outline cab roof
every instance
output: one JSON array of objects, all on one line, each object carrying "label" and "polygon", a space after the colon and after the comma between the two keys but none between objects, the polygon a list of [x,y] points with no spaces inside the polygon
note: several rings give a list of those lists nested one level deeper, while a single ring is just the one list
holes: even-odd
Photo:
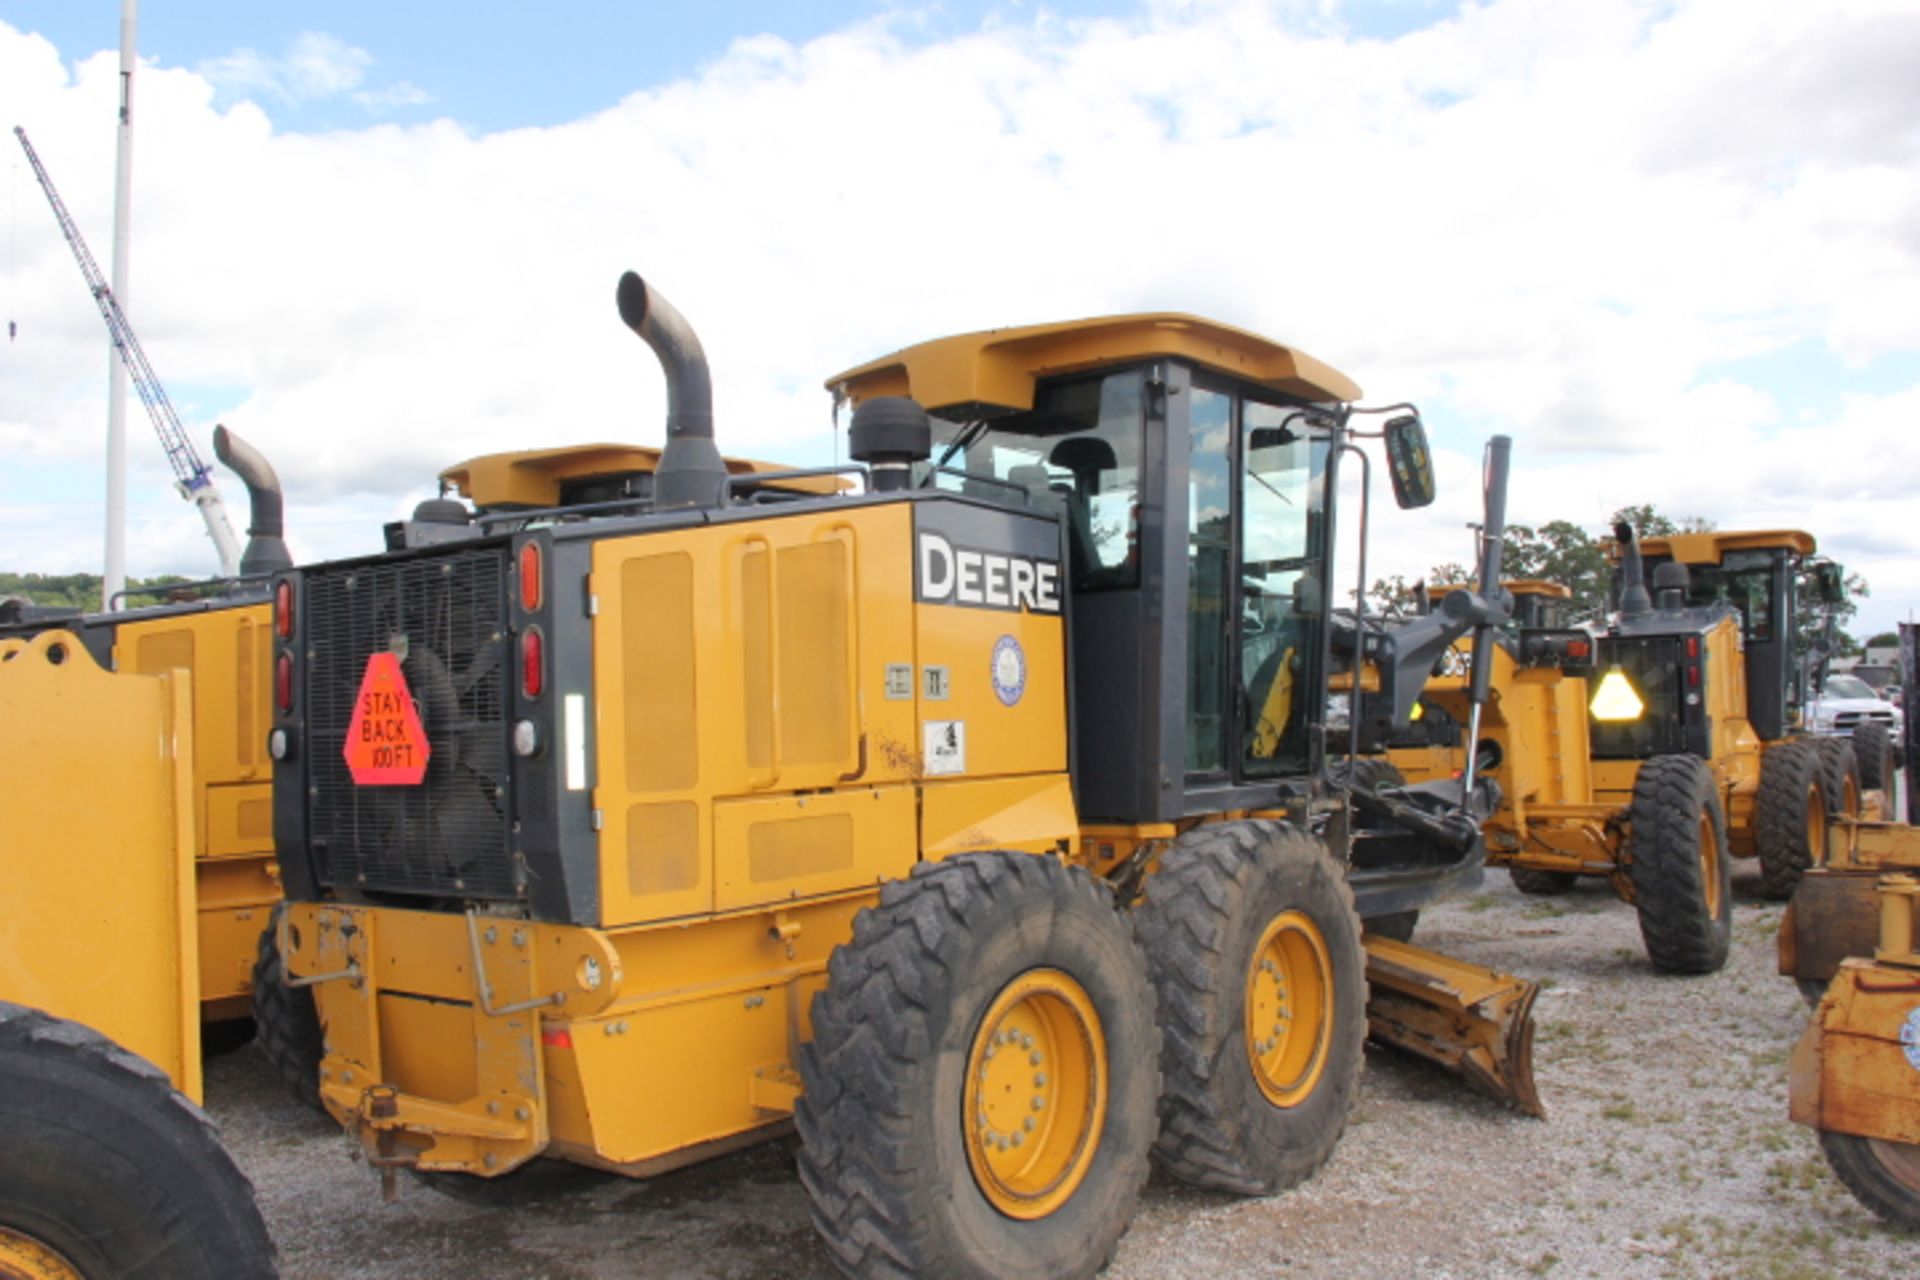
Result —
[{"label": "cab roof", "polygon": [[1728,553],[1751,550],[1786,550],[1801,556],[1811,556],[1817,548],[1814,535],[1798,530],[1759,530],[1755,531],[1712,531],[1677,534],[1643,539],[1639,545],[1644,556],[1667,556],[1679,563],[1698,565],[1720,564]]},{"label": "cab roof", "polygon": [[855,403],[879,396],[911,396],[930,412],[952,419],[985,418],[1033,408],[1037,381],[1047,377],[1160,357],[1177,358],[1309,402],[1351,402],[1360,398],[1362,389],[1343,373],[1299,350],[1234,327],[1187,314],[1162,312],[1116,316],[982,331],[923,342],[838,374],[825,384],[832,393]]}]

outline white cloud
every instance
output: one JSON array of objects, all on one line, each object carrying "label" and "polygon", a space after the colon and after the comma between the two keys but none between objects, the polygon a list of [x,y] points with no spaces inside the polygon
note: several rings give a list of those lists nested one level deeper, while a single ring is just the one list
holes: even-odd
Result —
[{"label": "white cloud", "polygon": [[247,47],[201,63],[196,71],[230,100],[260,96],[285,104],[342,97],[368,107],[418,105],[430,100],[426,92],[405,81],[368,88],[366,76],[376,61],[371,53],[326,34],[309,32],[298,35],[282,55],[266,55]]},{"label": "white cloud", "polygon": [[[617,321],[611,294],[620,270],[640,269],[694,321],[714,367],[722,445],[740,453],[822,462],[831,455],[824,377],[901,344],[960,330],[1132,309],[1190,309],[1296,342],[1354,374],[1375,398],[1420,398],[1455,470],[1439,517],[1379,517],[1374,561],[1385,571],[1463,558],[1478,440],[1497,429],[1515,436],[1514,519],[1598,521],[1628,501],[1735,523],[1812,526],[1875,581],[1874,618],[1920,603],[1900,551],[1916,468],[1909,399],[1857,395],[1838,416],[1789,402],[1803,388],[1753,374],[1769,352],[1830,349],[1843,367],[1920,352],[1920,92],[1904,70],[1920,58],[1920,13],[1898,0],[1809,6],[1789,0],[1487,0],[1396,41],[1352,38],[1336,4],[1165,1],[1131,18],[1007,20],[935,43],[908,20],[876,19],[806,43],[746,37],[699,71],[566,125],[475,136],[449,122],[304,135],[276,132],[272,112],[304,94],[374,94],[372,55],[319,36],[285,56],[143,71],[133,314],[162,378],[247,389],[226,420],[275,458],[315,554],[370,549],[380,520],[430,490],[436,467],[487,450],[593,439],[658,440],[664,400],[650,355]],[[0,455],[87,459],[98,450],[99,324],[31,187],[22,195],[12,302],[24,327],[0,378]],[[0,114],[25,121],[100,253],[110,210],[112,58],[63,67],[54,49],[0,26]],[[0,515],[11,546],[48,569],[92,563],[97,534],[46,539]]]}]

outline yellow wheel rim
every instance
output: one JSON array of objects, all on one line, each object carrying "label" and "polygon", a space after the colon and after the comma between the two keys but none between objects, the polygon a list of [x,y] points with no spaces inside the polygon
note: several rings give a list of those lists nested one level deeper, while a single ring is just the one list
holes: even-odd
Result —
[{"label": "yellow wheel rim", "polygon": [[1279,1108],[1297,1105],[1312,1093],[1324,1072],[1332,1031],[1334,1005],[1332,967],[1326,941],[1314,921],[1302,912],[1290,910],[1279,914],[1268,924],[1253,952],[1246,981],[1244,1039],[1254,1077],[1268,1101]]},{"label": "yellow wheel rim", "polygon": [[8,1280],[84,1280],[83,1275],[59,1254],[33,1237],[11,1228],[0,1226],[0,1276]]},{"label": "yellow wheel rim", "polygon": [[1817,781],[1810,786],[1806,808],[1807,820],[1807,845],[1812,865],[1825,865],[1827,861],[1827,816],[1822,789]]},{"label": "yellow wheel rim", "polygon": [[1868,1138],[1866,1142],[1870,1152],[1886,1174],[1911,1192],[1920,1193],[1920,1145],[1882,1139]]},{"label": "yellow wheel rim", "polygon": [[1699,825],[1700,857],[1706,912],[1710,919],[1718,919],[1721,909],[1720,852],[1711,817],[1702,813]]},{"label": "yellow wheel rim", "polygon": [[1108,1101],[1108,1066],[1101,1022],[1088,993],[1075,979],[1057,969],[1037,969],[1018,976],[1001,991],[982,1018],[968,1054],[963,1119],[969,1165],[980,1191],[997,1210],[1016,1219],[1033,1220],[1054,1212],[1074,1194],[1092,1164]]}]

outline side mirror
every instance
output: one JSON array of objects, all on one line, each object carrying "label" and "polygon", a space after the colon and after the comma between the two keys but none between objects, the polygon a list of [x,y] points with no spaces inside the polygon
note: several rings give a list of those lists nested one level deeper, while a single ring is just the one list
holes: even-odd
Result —
[{"label": "side mirror", "polygon": [[1385,423],[1384,434],[1389,474],[1397,504],[1404,509],[1423,507],[1434,501],[1436,490],[1429,447],[1423,426],[1418,417],[1409,415],[1395,418]]},{"label": "side mirror", "polygon": [[1822,560],[1814,565],[1815,586],[1818,598],[1823,604],[1836,605],[1846,602],[1846,591],[1843,570],[1837,563]]}]

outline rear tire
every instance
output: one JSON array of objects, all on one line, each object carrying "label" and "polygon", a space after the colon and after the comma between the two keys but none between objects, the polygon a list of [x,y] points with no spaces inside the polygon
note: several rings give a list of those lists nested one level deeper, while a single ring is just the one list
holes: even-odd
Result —
[{"label": "rear tire", "polygon": [[1675,755],[1648,759],[1638,770],[1629,816],[1630,875],[1644,944],[1654,967],[1672,973],[1701,974],[1718,971],[1726,962],[1731,939],[1732,893],[1725,818],[1714,775],[1704,761],[1696,757]]},{"label": "rear tire", "polygon": [[[1864,790],[1890,792],[1896,775],[1897,763],[1891,731],[1885,724],[1875,721],[1858,724],[1852,736],[1852,750],[1858,762],[1860,788]],[[1890,793],[1887,798],[1890,805],[1893,798]]]},{"label": "rear tire", "polygon": [[275,1253],[249,1183],[220,1143],[208,1118],[153,1065],[86,1027],[16,1005],[0,1004],[0,1200],[0,1273],[140,1277],[144,1280],[193,1280],[211,1275],[245,1280],[276,1275]]},{"label": "rear tire", "polygon": [[1367,1026],[1365,961],[1352,893],[1341,868],[1320,842],[1301,830],[1267,820],[1205,825],[1179,838],[1164,854],[1136,916],[1159,997],[1163,1030],[1161,1129],[1154,1156],[1169,1173],[1194,1185],[1246,1194],[1271,1194],[1307,1179],[1327,1161],[1342,1134],[1358,1085]]},{"label": "rear tire", "polygon": [[836,948],[811,1010],[813,1038],[799,1054],[804,1089],[794,1115],[802,1140],[798,1166],[815,1225],[837,1264],[849,1274],[1027,1278],[1090,1277],[1110,1260],[1146,1180],[1154,1135],[1160,1037],[1144,958],[1110,893],[1085,871],[1044,856],[996,851],[919,864],[908,879],[885,884],[878,905],[858,913],[851,940]]},{"label": "rear tire", "polygon": [[1765,752],[1754,811],[1756,849],[1761,867],[1761,893],[1770,899],[1789,899],[1806,869],[1826,862],[1829,781],[1824,768],[1825,755],[1812,739],[1800,738],[1777,743]]},{"label": "rear tire", "polygon": [[1891,1226],[1907,1232],[1920,1232],[1920,1145],[1873,1139],[1823,1130],[1818,1133],[1822,1150],[1835,1174],[1855,1197]]},{"label": "rear tire", "polygon": [[324,1052],[323,1034],[311,989],[288,987],[277,945],[278,926],[287,906],[277,904],[259,941],[252,977],[252,999],[258,1046],[295,1099],[307,1106],[324,1112],[318,1091],[318,1072]]},{"label": "rear tire", "polygon": [[1577,873],[1510,866],[1508,872],[1514,887],[1522,893],[1532,896],[1549,896],[1570,892],[1576,885],[1579,877]]}]

